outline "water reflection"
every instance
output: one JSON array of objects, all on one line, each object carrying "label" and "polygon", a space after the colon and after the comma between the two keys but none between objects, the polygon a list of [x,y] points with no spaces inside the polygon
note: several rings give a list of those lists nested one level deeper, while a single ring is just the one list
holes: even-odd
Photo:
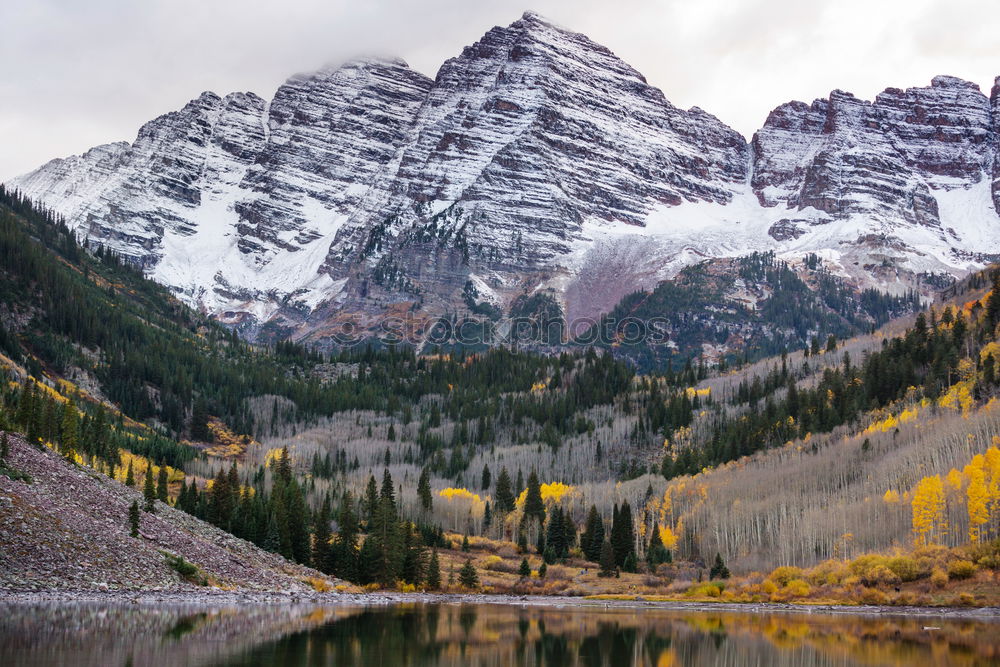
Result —
[{"label": "water reflection", "polygon": [[373,608],[302,605],[270,606],[125,606],[80,604],[52,606],[0,606],[0,664],[7,665],[393,665],[523,665],[527,667],[622,665],[721,665],[734,667],[768,665],[992,665],[1000,662],[1000,624],[977,620],[809,614],[702,612],[590,607],[562,609],[497,605],[417,604]]}]

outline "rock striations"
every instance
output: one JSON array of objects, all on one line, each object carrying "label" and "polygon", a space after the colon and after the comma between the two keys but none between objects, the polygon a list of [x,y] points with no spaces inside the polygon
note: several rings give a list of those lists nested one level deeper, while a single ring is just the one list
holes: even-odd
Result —
[{"label": "rock striations", "polygon": [[1000,79],[989,98],[974,84],[947,75],[936,77],[928,88],[888,89],[868,103],[840,90],[810,104],[791,102],[776,108],[750,142],[701,109],[680,110],[605,47],[529,13],[509,26],[494,28],[428,79],[397,60],[356,62],[289,79],[269,102],[249,93],[203,96],[143,126],[134,142],[103,145],[77,157],[55,160],[8,184],[62,214],[81,237],[132,258],[188,302],[258,335],[326,336],[332,325],[350,318],[369,324],[388,313],[409,318],[467,311],[505,313],[522,294],[550,293],[570,318],[604,313],[629,291],[650,287],[691,262],[768,249],[793,262],[811,252],[821,255],[828,267],[860,284],[900,293],[934,273],[960,275],[1000,254]]}]

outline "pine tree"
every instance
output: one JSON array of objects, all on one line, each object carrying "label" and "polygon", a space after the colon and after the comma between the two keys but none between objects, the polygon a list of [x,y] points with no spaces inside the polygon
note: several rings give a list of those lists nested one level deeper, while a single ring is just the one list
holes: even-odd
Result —
[{"label": "pine tree", "polygon": [[546,578],[548,565],[546,560],[542,562],[539,566],[538,571],[538,579],[542,579]]},{"label": "pine tree", "polygon": [[401,574],[403,581],[416,586],[420,585],[424,579],[427,563],[427,551],[422,542],[421,537],[414,524],[407,522],[403,524],[404,544],[404,555]]},{"label": "pine tree", "polygon": [[524,510],[524,516],[530,518],[536,518],[540,525],[545,523],[546,512],[541,493],[539,480],[534,470],[529,474]]},{"label": "pine tree", "polygon": [[616,564],[614,548],[609,540],[606,540],[602,543],[599,561],[600,571],[598,576],[606,577],[615,576],[617,568]]},{"label": "pine tree", "polygon": [[470,589],[474,589],[479,587],[479,581],[477,572],[470,559],[467,559],[459,572],[459,583],[464,587]]},{"label": "pine tree", "polygon": [[519,569],[519,577],[530,577],[531,573],[530,565],[526,557],[522,559]]},{"label": "pine tree", "polygon": [[580,539],[581,543],[581,547],[587,560],[594,562],[599,562],[601,547],[605,539],[605,531],[603,522],[597,510],[596,505],[592,505],[588,513],[584,531]]},{"label": "pine tree", "polygon": [[620,508],[616,508],[611,533],[611,541],[614,548],[616,565],[624,569],[626,561],[630,555],[635,556],[635,543],[633,521],[631,509],[626,500]]},{"label": "pine tree", "polygon": [[127,470],[125,480],[125,485],[131,488],[135,486],[135,480],[132,461],[130,458]]},{"label": "pine tree", "polygon": [[395,493],[393,481],[388,469],[385,467],[379,496],[380,500],[388,500],[393,506],[395,509]]},{"label": "pine tree", "polygon": [[427,576],[426,577],[426,586],[428,590],[439,590],[441,587],[441,573],[437,551],[435,548],[432,552],[428,566]]},{"label": "pine tree", "polygon": [[308,508],[302,489],[297,480],[293,480],[288,484],[284,486],[287,521],[291,551],[291,559],[299,563],[310,564],[311,552],[310,531],[311,521]]},{"label": "pine tree", "polygon": [[168,502],[168,478],[166,466],[160,466],[158,473],[156,492],[156,496],[161,502],[166,503]]},{"label": "pine tree", "polygon": [[140,519],[140,509],[137,501],[133,501],[129,509],[129,514],[130,536],[134,538],[139,537]]},{"label": "pine tree", "polygon": [[653,525],[651,531],[650,543],[646,555],[646,559],[650,566],[655,568],[658,565],[667,561],[669,555],[662,540],[658,527]]},{"label": "pine tree", "polygon": [[403,542],[394,504],[391,497],[381,497],[364,546],[370,550],[372,562],[366,563],[366,558],[362,558],[363,565],[371,567],[372,578],[384,587],[392,586],[399,579],[403,557],[402,546]]},{"label": "pine tree", "polygon": [[76,452],[79,442],[79,419],[77,410],[72,401],[67,401],[64,406],[60,430],[60,441],[63,453],[66,458],[71,461],[75,460]]},{"label": "pine tree", "polygon": [[342,500],[338,517],[339,532],[334,543],[333,558],[334,564],[333,573],[338,576],[349,581],[359,582],[358,553],[358,520],[354,510],[354,501],[350,493],[345,493]]},{"label": "pine tree", "polygon": [[498,478],[496,488],[496,503],[497,507],[501,513],[508,513],[514,510],[515,504],[515,497],[511,485],[511,479],[506,467],[503,467]]},{"label": "pine tree", "polygon": [[202,442],[210,442],[212,439],[211,431],[208,427],[208,410],[206,402],[200,398],[194,402],[192,413],[190,432],[192,440]]},{"label": "pine tree", "polygon": [[0,435],[0,464],[5,464],[9,456],[9,447],[8,434],[4,431],[1,437]]},{"label": "pine tree", "polygon": [[730,578],[730,573],[721,556],[722,555],[718,551],[713,565],[710,571],[710,578],[714,580]]},{"label": "pine tree", "polygon": [[489,490],[491,486],[492,482],[492,477],[490,469],[487,463],[482,470],[481,481],[481,490]]},{"label": "pine tree", "polygon": [[417,491],[421,507],[423,511],[428,513],[432,510],[433,502],[432,494],[429,481],[429,473],[427,468],[423,468],[418,481]]},{"label": "pine tree", "polygon": [[371,526],[375,520],[375,516],[378,510],[379,502],[378,487],[374,475],[370,475],[366,487],[365,495],[363,501],[363,510],[367,526]]},{"label": "pine tree", "polygon": [[313,540],[312,563],[314,568],[326,573],[332,573],[332,561],[331,532],[330,528],[331,510],[329,497],[325,497],[319,513],[316,515]]},{"label": "pine tree", "polygon": [[154,487],[153,477],[152,464],[147,465],[143,493],[145,502],[144,511],[151,513],[155,512],[154,502],[156,498],[155,485]]},{"label": "pine tree", "polygon": [[468,535],[463,535],[463,540],[461,546],[461,551],[464,553],[468,553],[470,550],[470,545]]}]

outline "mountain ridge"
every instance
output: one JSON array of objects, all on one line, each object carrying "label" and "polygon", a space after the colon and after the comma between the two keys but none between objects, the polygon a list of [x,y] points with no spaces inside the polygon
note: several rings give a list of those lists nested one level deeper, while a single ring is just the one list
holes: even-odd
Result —
[{"label": "mountain ridge", "polygon": [[81,237],[132,259],[186,302],[255,337],[330,341],[339,326],[373,328],[388,315],[423,320],[466,310],[466,286],[472,284],[479,303],[506,314],[521,295],[550,294],[568,320],[598,317],[636,289],[649,289],[699,260],[772,251],[795,267],[814,252],[850,283],[901,295],[914,288],[928,295],[937,284],[934,273],[960,277],[1000,255],[1000,84],[986,97],[975,84],[950,76],[937,76],[928,88],[886,89],[870,103],[838,90],[810,104],[794,101],[778,106],[750,140],[696,106],[684,112],[607,48],[529,12],[509,26],[494,28],[443,65],[433,81],[396,59],[364,59],[289,78],[269,102],[251,93],[203,94],[181,109],[144,124],[135,142],[99,146],[80,156],[55,160],[7,184],[60,214]]}]

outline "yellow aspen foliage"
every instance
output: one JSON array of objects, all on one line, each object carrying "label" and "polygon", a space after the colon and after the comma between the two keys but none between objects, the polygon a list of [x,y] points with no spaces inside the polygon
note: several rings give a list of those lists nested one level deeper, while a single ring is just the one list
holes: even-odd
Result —
[{"label": "yellow aspen foliage", "polygon": [[988,495],[984,472],[981,468],[970,465],[967,469],[969,477],[969,484],[967,490],[967,506],[969,521],[969,538],[972,543],[979,542],[982,536],[981,527],[989,521]]},{"label": "yellow aspen foliage", "polygon": [[[559,503],[565,495],[573,491],[574,487],[560,482],[553,482],[551,483],[544,483],[540,484],[540,492],[543,501],[547,502]],[[523,489],[515,502],[518,508],[523,508],[526,499],[527,489]]]},{"label": "yellow aspen foliage", "polygon": [[963,415],[967,415],[974,404],[974,400],[971,389],[972,385],[972,381],[961,381],[951,386],[945,394],[938,399],[938,406],[961,411]]},{"label": "yellow aspen foliage", "polygon": [[957,491],[961,490],[964,482],[964,478],[961,472],[953,468],[949,472],[945,478],[948,486],[951,490]]},{"label": "yellow aspen foliage", "polygon": [[887,490],[883,497],[884,502],[891,504],[898,504],[900,501],[900,497],[899,492],[891,489]]},{"label": "yellow aspen foliage", "polygon": [[676,547],[678,540],[678,535],[673,531],[669,525],[660,525],[659,528],[660,537],[664,545],[667,549],[673,549]]},{"label": "yellow aspen foliage", "polygon": [[912,502],[912,526],[916,543],[920,545],[931,543],[935,529],[942,532],[945,527],[944,520],[944,510],[945,504],[943,483],[939,474],[922,478],[914,490]]},{"label": "yellow aspen foliage", "polygon": [[481,502],[480,496],[464,488],[457,488],[449,487],[439,491],[437,495],[449,501],[456,499],[466,499],[475,502]]}]

